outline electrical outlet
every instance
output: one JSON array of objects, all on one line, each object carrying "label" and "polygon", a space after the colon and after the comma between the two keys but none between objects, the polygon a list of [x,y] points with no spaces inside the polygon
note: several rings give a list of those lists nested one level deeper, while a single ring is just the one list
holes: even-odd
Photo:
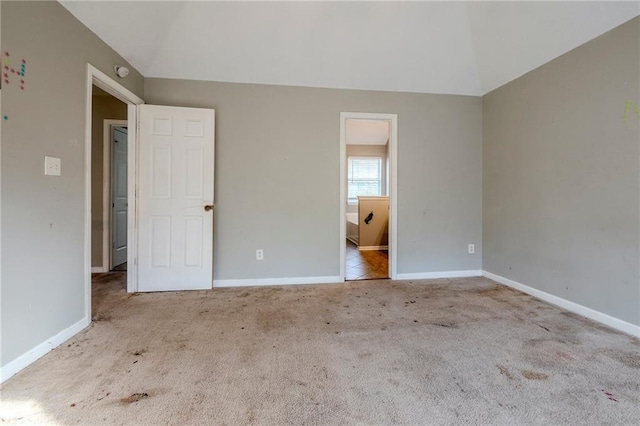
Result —
[{"label": "electrical outlet", "polygon": [[475,252],[475,245],[473,244],[469,244],[468,247],[468,253],[470,254],[474,254]]},{"label": "electrical outlet", "polygon": [[256,260],[258,260],[260,261],[264,259],[264,253],[262,249],[258,249],[257,251],[256,249]]},{"label": "electrical outlet", "polygon": [[45,169],[44,171],[45,175],[56,176],[61,176],[61,159],[59,158],[45,156]]}]

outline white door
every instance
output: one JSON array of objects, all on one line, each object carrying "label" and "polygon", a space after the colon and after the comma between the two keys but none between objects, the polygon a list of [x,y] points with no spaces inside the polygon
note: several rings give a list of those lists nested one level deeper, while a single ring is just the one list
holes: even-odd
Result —
[{"label": "white door", "polygon": [[127,198],[127,128],[123,127],[114,127],[112,135],[111,154],[111,199],[112,203],[111,220],[111,268],[115,268],[127,261],[127,207],[128,203]]},{"label": "white door", "polygon": [[212,285],[213,242],[214,158],[214,110],[146,105],[140,105],[139,110],[139,198],[138,290],[143,292],[197,289],[210,289]]}]

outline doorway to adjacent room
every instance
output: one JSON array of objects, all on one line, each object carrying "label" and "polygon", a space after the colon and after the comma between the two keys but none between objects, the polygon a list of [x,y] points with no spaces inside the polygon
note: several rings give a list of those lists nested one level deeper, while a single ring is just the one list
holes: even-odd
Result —
[{"label": "doorway to adjacent room", "polygon": [[118,269],[126,270],[127,259],[128,177],[128,117],[127,104],[93,84],[92,93],[91,170],[91,213],[92,231],[91,260],[92,272],[107,272]]},{"label": "doorway to adjacent room", "polygon": [[397,114],[341,113],[341,215],[341,260],[341,275],[346,280],[357,280],[393,278],[396,273],[396,204],[395,191],[396,187],[397,143]]}]

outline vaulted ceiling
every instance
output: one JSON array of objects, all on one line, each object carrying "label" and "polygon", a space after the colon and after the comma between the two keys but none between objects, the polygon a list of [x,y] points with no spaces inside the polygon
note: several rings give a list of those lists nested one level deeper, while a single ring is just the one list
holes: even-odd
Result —
[{"label": "vaulted ceiling", "polygon": [[303,86],[472,95],[482,95],[514,79],[640,14],[640,2],[321,2],[117,1],[79,1],[59,0],[68,10],[147,77],[152,77]]}]

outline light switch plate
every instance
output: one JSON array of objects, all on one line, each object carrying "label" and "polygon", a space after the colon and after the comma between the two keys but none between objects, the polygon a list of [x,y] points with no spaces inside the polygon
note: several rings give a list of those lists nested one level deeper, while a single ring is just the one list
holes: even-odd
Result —
[{"label": "light switch plate", "polygon": [[56,176],[61,176],[61,159],[59,158],[45,156],[45,175]]}]

